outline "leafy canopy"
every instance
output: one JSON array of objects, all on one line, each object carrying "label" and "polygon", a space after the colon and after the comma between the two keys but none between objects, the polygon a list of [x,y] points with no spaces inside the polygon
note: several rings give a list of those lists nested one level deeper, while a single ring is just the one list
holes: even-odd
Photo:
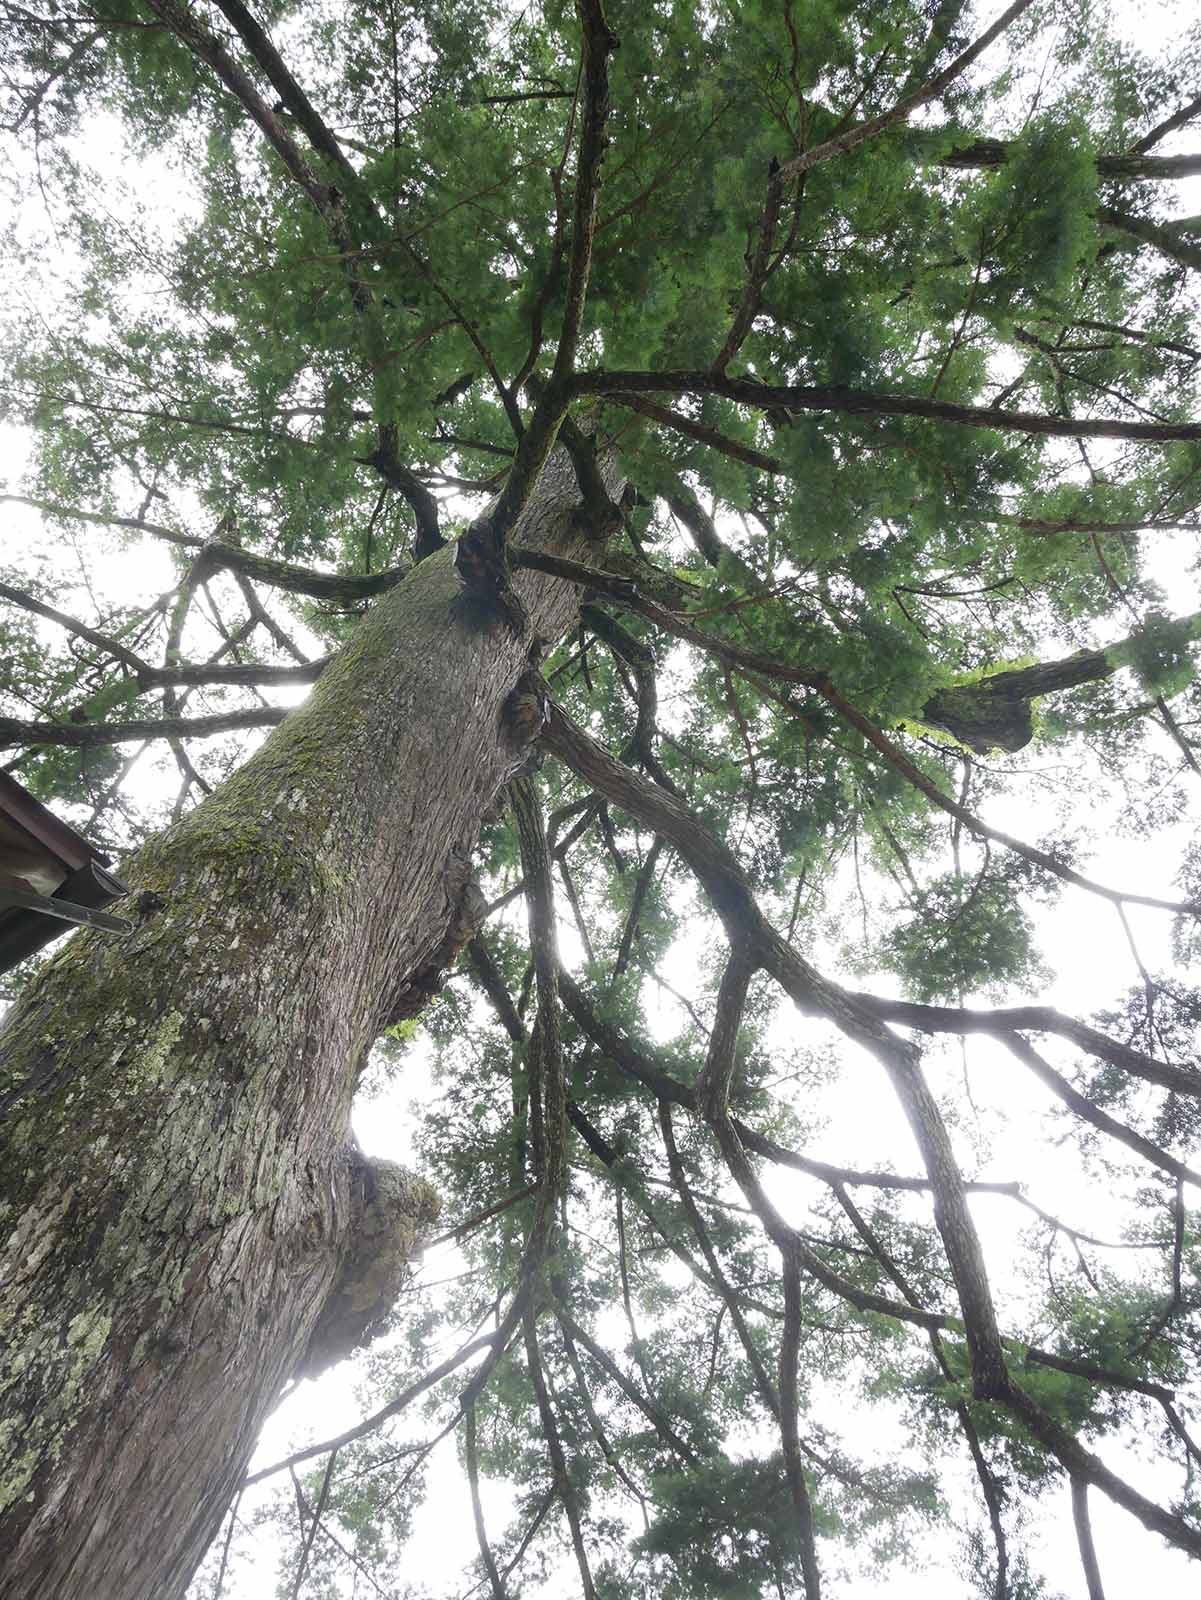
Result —
[{"label": "leafy canopy", "polygon": [[[333,1460],[305,1463],[295,1494],[247,1505],[196,1592],[237,1585],[250,1531],[283,1547],[280,1595],[418,1594],[402,1573],[434,1437],[450,1426],[468,1479],[509,1485],[504,1511],[479,1511],[475,1590],[554,1589],[574,1558],[583,1592],[617,1600],[784,1595],[918,1561],[961,1528],[963,1580],[994,1598],[1046,1593],[1022,1540],[1073,1480],[1087,1570],[1087,1495],[1108,1495],[1177,1549],[1199,1553],[1197,1138],[1196,844],[1177,883],[1109,882],[1095,859],[1104,834],[1171,845],[1198,779],[1197,616],[1164,589],[1200,507],[1196,218],[1181,218],[1201,33],[1144,56],[1092,5],[1019,4],[988,50],[946,73],[996,17],[962,4],[618,1],[597,4],[298,0],[263,8],[108,0],[69,10],[52,3],[6,14],[5,122],[12,135],[2,418],[29,452],[6,497],[46,521],[2,556],[3,739],[22,783],[119,851],[216,786],[385,587],[519,479],[546,393],[627,486],[574,633],[542,663],[555,702],[642,782],[633,788],[564,744],[482,834],[477,870],[495,912],[424,1019],[381,1039],[368,1090],[424,1050],[435,1074],[415,1141],[452,1222],[500,1208],[431,1260],[360,1379],[372,1412],[534,1282],[522,1333]],[[1133,943],[1126,989],[1090,994],[1071,1019],[1037,1004],[1049,978],[1039,927],[1064,896],[1090,907],[1121,956],[1139,895],[1177,921],[1174,973]],[[522,808],[546,811],[566,976],[537,972],[515,891],[542,859]],[[1096,1465],[1121,1443],[1167,1463],[1137,1488]],[[708,868],[674,814],[726,844],[734,866]],[[878,992],[849,1000],[807,976],[806,959]],[[902,1108],[869,1123],[885,1078]]]}]

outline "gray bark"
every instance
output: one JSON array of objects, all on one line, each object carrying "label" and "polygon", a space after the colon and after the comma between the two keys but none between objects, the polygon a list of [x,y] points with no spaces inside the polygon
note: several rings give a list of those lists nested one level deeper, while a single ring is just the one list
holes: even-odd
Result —
[{"label": "gray bark", "polygon": [[[471,628],[453,603],[459,591],[451,548],[433,555],[383,597],[301,706],[223,788],[122,866],[122,878],[159,901],[125,940],[74,936],[49,963],[0,1035],[0,1344],[0,1592],[4,1600],[176,1600],[212,1537],[275,1397],[292,1374],[317,1370],[370,1330],[436,1207],[426,1186],[366,1166],[347,1140],[351,1099],[364,1056],[386,1021],[418,1010],[470,928],[469,862],[483,813],[522,756],[500,715],[506,698],[530,663],[531,638],[556,639],[575,616],[573,586],[530,571],[514,577],[531,629]],[[572,512],[579,498],[569,466],[556,454],[516,531],[521,543],[583,558],[589,549]]]}]

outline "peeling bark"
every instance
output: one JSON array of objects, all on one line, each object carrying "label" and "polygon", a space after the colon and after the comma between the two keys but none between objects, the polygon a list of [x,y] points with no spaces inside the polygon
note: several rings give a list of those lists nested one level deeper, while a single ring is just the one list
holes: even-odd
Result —
[{"label": "peeling bark", "polygon": [[[451,606],[459,591],[450,548],[433,555],[383,597],[301,706],[223,787],[121,867],[135,897],[150,890],[160,904],[122,941],[76,936],[50,961],[0,1035],[0,1218],[7,1241],[0,1256],[0,1592],[6,1600],[178,1600],[213,1534],[281,1385],[367,1333],[433,1207],[426,1187],[366,1169],[347,1139],[351,1099],[363,1058],[387,1018],[428,992],[431,972],[461,938],[468,865],[483,814],[522,757],[501,725],[501,706],[530,661],[532,640],[560,637],[576,615],[574,587],[528,570],[514,576],[531,633],[467,628]],[[522,543],[580,558],[589,547],[573,515],[579,495],[566,457],[555,454],[517,530]]]}]

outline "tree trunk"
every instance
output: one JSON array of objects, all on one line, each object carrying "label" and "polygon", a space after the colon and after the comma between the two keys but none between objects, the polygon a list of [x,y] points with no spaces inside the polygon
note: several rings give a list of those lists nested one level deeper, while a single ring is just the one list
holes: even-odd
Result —
[{"label": "tree trunk", "polygon": [[[465,894],[481,817],[523,753],[502,722],[502,705],[530,660],[530,638],[557,639],[571,624],[576,597],[571,585],[525,570],[514,577],[533,631],[522,638],[503,625],[471,628],[458,607],[452,548],[435,553],[382,599],[301,706],[221,789],[121,868],[137,899],[137,931],[123,940],[77,935],[51,960],[0,1037],[0,1214],[7,1240],[0,1262],[0,1595],[5,1600],[169,1600],[181,1596],[221,1517],[282,1383],[332,1361],[366,1331],[346,1282],[376,1275],[381,1311],[434,1208],[428,1188],[385,1164],[366,1164],[347,1139],[351,1099],[365,1055],[386,1019],[418,1010],[471,925]],[[590,550],[572,514],[579,497],[568,464],[557,452],[516,532],[522,543],[585,559]]]}]

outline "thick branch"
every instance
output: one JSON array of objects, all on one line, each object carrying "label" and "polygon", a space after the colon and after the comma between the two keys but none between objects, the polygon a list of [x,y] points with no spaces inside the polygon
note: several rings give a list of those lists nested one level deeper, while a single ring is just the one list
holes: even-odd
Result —
[{"label": "thick branch", "polygon": [[1107,438],[1153,442],[1201,439],[1201,424],[1128,421],[1106,418],[1083,419],[958,405],[925,397],[874,393],[842,386],[785,386],[761,384],[751,379],[730,377],[707,370],[651,372],[595,369],[579,373],[573,381],[574,392],[600,394],[624,400],[626,396],[653,393],[699,395],[713,393],[760,410],[809,411],[878,417],[916,417],[958,425],[1061,438]]},{"label": "thick branch", "polygon": [[1201,1097],[1201,1073],[1160,1061],[1048,1006],[1028,1006],[985,1011],[927,1005],[857,993],[856,1000],[882,1020],[925,1031],[964,1034],[984,1033],[1002,1041],[1007,1033],[1020,1032],[1050,1033],[1068,1040],[1091,1054],[1145,1080],[1173,1091]]},{"label": "thick branch", "polygon": [[[1103,223],[1152,247],[1176,263],[1201,272],[1201,246],[1191,244],[1172,229],[1143,217],[1111,207],[1098,207],[1097,217]],[[1195,171],[1201,172],[1201,158],[1194,158]]]}]

